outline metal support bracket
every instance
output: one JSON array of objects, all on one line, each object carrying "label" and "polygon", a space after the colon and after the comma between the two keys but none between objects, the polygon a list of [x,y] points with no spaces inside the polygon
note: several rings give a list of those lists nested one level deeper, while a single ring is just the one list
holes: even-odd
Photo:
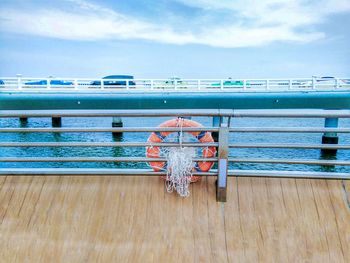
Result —
[{"label": "metal support bracket", "polygon": [[221,123],[219,130],[219,135],[218,164],[218,172],[217,185],[216,198],[218,202],[226,202],[227,198],[227,182],[228,164],[229,136],[229,129],[227,124],[225,123]]}]

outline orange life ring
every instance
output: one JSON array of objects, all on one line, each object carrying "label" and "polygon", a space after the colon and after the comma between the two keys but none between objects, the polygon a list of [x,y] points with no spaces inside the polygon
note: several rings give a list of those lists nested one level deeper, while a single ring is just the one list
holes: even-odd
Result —
[{"label": "orange life ring", "polygon": [[[201,124],[195,121],[187,119],[178,118],[165,121],[157,127],[203,127]],[[187,132],[194,136],[199,142],[205,143],[209,143],[214,142],[210,132],[202,131],[196,131],[194,132]],[[152,132],[147,141],[151,143],[161,143],[167,136],[174,132]],[[214,163],[205,161],[196,162],[194,169],[197,171],[205,172],[209,171],[212,167]],[[149,158],[160,158],[160,146],[150,146],[146,148],[146,156]],[[210,158],[215,157],[216,153],[216,147],[212,146],[207,147],[203,147],[202,152],[202,157],[206,158]],[[149,162],[149,165],[157,172],[163,170],[166,166],[166,162]],[[191,182],[196,182],[202,178],[199,176],[192,176]]]}]

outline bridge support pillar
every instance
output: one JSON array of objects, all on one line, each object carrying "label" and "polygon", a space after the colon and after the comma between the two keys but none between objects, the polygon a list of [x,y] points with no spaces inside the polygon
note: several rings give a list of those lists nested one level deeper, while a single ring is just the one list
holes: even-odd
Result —
[{"label": "bridge support pillar", "polygon": [[[212,120],[212,126],[215,127],[220,127],[221,123],[223,122],[223,118],[220,116],[214,116]],[[219,133],[217,132],[212,132],[212,136],[215,142],[217,142],[218,141]]]},{"label": "bridge support pillar", "polygon": [[[119,127],[123,127],[123,123],[121,117],[116,117],[116,116],[112,118],[112,127],[116,127],[115,128]],[[113,132],[113,134],[112,132],[113,136],[118,136],[122,134],[121,132]]]},{"label": "bridge support pillar", "polygon": [[20,124],[21,128],[22,127],[27,125],[28,123],[28,118],[26,117],[21,117],[19,118]]},{"label": "bridge support pillar", "polygon": [[113,117],[112,122],[112,127],[123,127],[123,123],[121,118],[119,117]]},{"label": "bridge support pillar", "polygon": [[[338,139],[337,133],[329,132],[327,132],[323,134],[322,139],[322,144],[338,144],[339,137]],[[325,121],[324,127],[327,128],[337,128],[338,126],[338,118],[326,118]],[[337,149],[321,149],[321,153],[324,154],[333,154],[333,155],[337,153]]]},{"label": "bridge support pillar", "polygon": [[52,117],[52,127],[61,127],[62,125],[62,117]]}]

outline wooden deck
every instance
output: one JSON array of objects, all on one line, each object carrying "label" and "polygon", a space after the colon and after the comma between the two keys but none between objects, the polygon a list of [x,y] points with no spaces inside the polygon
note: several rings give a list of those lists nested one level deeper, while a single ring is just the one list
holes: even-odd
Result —
[{"label": "wooden deck", "polygon": [[336,181],[314,180],[233,178],[229,179],[228,202],[224,204],[215,202],[214,178],[204,178],[202,182],[191,186],[191,197],[183,199],[173,194],[165,193],[162,180],[154,177],[60,177],[7,176],[0,178],[0,262],[257,262],[350,262],[350,212],[349,207],[350,181]]}]

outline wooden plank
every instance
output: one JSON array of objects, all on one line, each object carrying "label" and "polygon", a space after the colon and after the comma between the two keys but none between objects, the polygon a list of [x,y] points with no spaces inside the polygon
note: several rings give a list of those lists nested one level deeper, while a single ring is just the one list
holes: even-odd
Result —
[{"label": "wooden plank", "polygon": [[239,178],[229,178],[227,191],[228,197],[228,202],[224,203],[225,209],[225,219],[226,241],[228,249],[228,256],[229,262],[242,262],[246,261],[245,244],[242,227],[241,207],[241,203],[239,191],[241,191],[241,187],[238,182],[242,179]]},{"label": "wooden plank", "polygon": [[0,178],[0,257],[3,262],[256,262],[350,262],[350,211],[348,202],[350,185],[350,181],[341,181],[252,178],[228,178],[227,203],[216,203],[215,178],[203,178],[201,182],[191,185],[191,195],[187,198],[181,198],[174,193],[170,194],[166,193],[163,180],[156,177],[68,176],[9,176]]}]

